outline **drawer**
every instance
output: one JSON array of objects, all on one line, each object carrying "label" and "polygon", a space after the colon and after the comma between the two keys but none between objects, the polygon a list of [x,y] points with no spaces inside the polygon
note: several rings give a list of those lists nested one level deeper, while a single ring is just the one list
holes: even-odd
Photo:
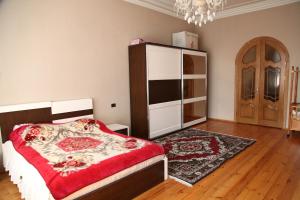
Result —
[{"label": "drawer", "polygon": [[149,118],[150,132],[149,136],[150,138],[154,138],[170,132],[175,131],[181,129],[181,101],[177,101],[173,102],[168,102],[168,103],[152,105],[149,110]]}]

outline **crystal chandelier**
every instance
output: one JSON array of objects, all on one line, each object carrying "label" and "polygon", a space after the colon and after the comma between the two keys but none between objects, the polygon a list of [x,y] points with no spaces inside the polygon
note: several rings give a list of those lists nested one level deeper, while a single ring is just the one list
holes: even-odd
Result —
[{"label": "crystal chandelier", "polygon": [[209,21],[213,21],[217,11],[220,9],[223,9],[223,7],[226,2],[226,0],[175,0],[175,6],[178,15],[183,15],[185,20],[190,24],[190,23],[194,23],[196,25],[202,26],[202,24],[206,24]]}]

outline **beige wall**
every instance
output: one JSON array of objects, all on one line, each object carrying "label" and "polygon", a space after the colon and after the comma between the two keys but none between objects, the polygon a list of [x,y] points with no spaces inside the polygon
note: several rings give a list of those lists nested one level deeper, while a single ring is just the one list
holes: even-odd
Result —
[{"label": "beige wall", "polygon": [[209,117],[214,118],[230,120],[234,120],[234,100],[235,78],[235,59],[239,50],[246,42],[255,37],[262,36],[271,36],[281,41],[288,49],[290,56],[290,65],[300,65],[300,3],[284,6],[232,17],[217,20],[212,23],[209,23],[198,30],[200,38],[200,48],[208,51],[209,73]]},{"label": "beige wall", "polygon": [[[192,31],[195,27],[187,25],[184,21],[144,8],[119,0],[2,0],[0,4],[0,105],[53,100],[58,100],[94,97],[96,117],[108,123],[114,122],[130,124],[129,76],[128,59],[128,45],[131,40],[140,37],[149,41],[171,44],[171,33],[186,30]],[[117,102],[117,108],[111,110],[110,103]]]},{"label": "beige wall", "polygon": [[[128,73],[128,55],[127,46],[131,39],[142,37],[149,41],[171,44],[171,33],[184,30],[195,31],[194,26],[188,26],[184,21],[144,8],[130,4],[121,0],[14,0],[2,0],[0,6],[0,105],[42,101],[71,99],[93,97],[95,101],[95,107],[96,117],[108,123],[115,122],[130,124],[129,80]],[[200,36],[200,48],[209,51],[209,117],[234,120],[234,80],[235,68],[234,63],[237,52],[244,43],[257,36],[272,36],[282,41],[288,48],[290,55],[290,64],[295,65],[300,65],[300,3],[290,5],[252,13],[217,20],[204,26],[200,29],[196,29]],[[117,108],[111,110],[110,103],[117,102]]]}]

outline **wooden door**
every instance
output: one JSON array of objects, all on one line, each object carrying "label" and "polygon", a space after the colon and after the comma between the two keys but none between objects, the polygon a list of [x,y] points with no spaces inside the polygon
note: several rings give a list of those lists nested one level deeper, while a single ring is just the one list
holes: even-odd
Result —
[{"label": "wooden door", "polygon": [[236,61],[236,95],[237,96],[236,101],[236,120],[241,123],[258,124],[258,113],[259,95],[258,90],[260,79],[260,49],[261,51],[260,44],[260,40],[256,40],[246,44],[240,51]]},{"label": "wooden door", "polygon": [[272,38],[265,38],[261,41],[261,45],[262,51],[261,50],[260,79],[260,84],[259,119],[259,124],[262,125],[282,128],[284,121],[285,99],[284,99],[286,80],[285,80],[287,68],[287,54],[285,48],[281,43],[276,40]]},{"label": "wooden door", "polygon": [[282,43],[270,37],[259,37],[261,38],[256,38],[245,44],[238,54],[236,61],[236,121],[243,123],[256,124],[266,126],[277,127],[281,128],[284,127],[284,117],[286,112],[287,92],[287,76],[288,54],[286,49]]}]

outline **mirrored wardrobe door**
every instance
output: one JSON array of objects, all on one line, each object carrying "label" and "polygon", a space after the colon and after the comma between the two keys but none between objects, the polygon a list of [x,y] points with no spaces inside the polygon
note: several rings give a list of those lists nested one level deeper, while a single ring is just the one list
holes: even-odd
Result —
[{"label": "mirrored wardrobe door", "polygon": [[258,104],[259,100],[258,93],[259,82],[260,70],[260,48],[259,41],[257,40],[247,44],[240,52],[237,58],[236,63],[237,66],[236,71],[236,76],[237,86],[236,91],[237,95],[236,102],[237,103],[236,108],[236,115],[237,121],[246,123],[257,124],[258,120]]},{"label": "mirrored wardrobe door", "polygon": [[261,72],[260,83],[261,87],[260,94],[260,102],[259,123],[262,125],[276,127],[283,127],[284,111],[284,101],[285,79],[285,75],[287,62],[286,53],[280,43],[270,38],[265,38],[267,39],[262,40],[261,65]]}]

